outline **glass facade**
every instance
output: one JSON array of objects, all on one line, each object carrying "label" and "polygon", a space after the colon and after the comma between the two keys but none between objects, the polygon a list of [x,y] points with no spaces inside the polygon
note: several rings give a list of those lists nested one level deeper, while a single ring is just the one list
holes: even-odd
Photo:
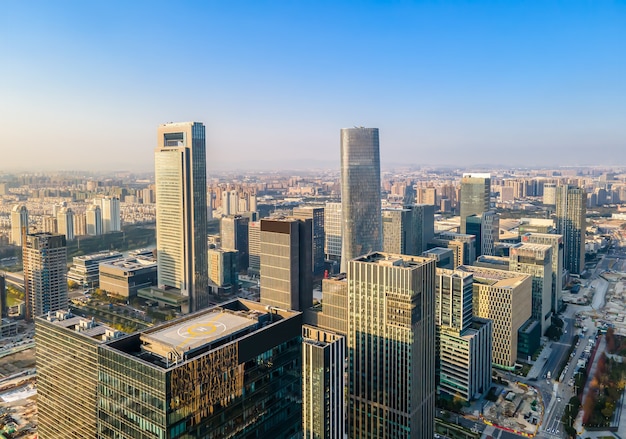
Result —
[{"label": "glass facade", "polygon": [[348,262],[352,259],[370,252],[382,250],[381,189],[379,147],[379,132],[377,128],[359,128],[341,129],[341,174],[343,238],[342,243],[342,258],[341,262],[342,272],[346,272]]},{"label": "glass facade", "polygon": [[460,230],[462,234],[468,233],[466,227],[466,218],[472,215],[480,215],[490,209],[490,195],[491,185],[490,174],[464,174],[461,183],[461,203],[460,207],[461,225]]},{"label": "glass facade", "polygon": [[585,257],[586,206],[587,204],[587,195],[584,189],[565,185],[557,188],[556,199],[556,219],[557,233],[563,236],[564,251],[563,268],[574,274],[582,274],[584,269]]}]

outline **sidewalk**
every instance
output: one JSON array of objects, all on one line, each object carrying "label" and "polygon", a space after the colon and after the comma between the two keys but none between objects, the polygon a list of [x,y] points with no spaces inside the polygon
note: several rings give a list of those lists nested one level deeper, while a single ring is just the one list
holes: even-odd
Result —
[{"label": "sidewalk", "polygon": [[539,376],[546,362],[552,353],[551,342],[548,342],[544,347],[539,357],[535,361],[527,375],[526,379],[530,379],[534,378],[537,379],[544,378]]}]

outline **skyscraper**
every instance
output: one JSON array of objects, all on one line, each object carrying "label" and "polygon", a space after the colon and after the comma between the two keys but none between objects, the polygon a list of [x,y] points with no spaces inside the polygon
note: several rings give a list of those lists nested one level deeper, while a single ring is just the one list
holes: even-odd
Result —
[{"label": "skyscraper", "polygon": [[473,214],[479,216],[490,209],[490,201],[491,179],[490,174],[482,173],[464,173],[462,179],[461,183],[460,230],[461,234],[467,233],[466,219]]},{"label": "skyscraper", "polygon": [[282,218],[280,219],[261,219],[260,232],[260,268],[261,272],[260,281],[260,297],[261,303],[283,309],[302,311],[312,306],[311,233],[311,220],[300,220],[292,218]]},{"label": "skyscraper", "polygon": [[360,127],[341,129],[341,176],[343,237],[342,242],[342,258],[341,263],[342,271],[346,271],[348,262],[352,259],[370,252],[382,250],[381,191],[379,145],[379,132],[377,128],[369,128]]},{"label": "skyscraper", "polygon": [[324,255],[325,233],[324,229],[325,225],[325,211],[324,207],[306,206],[301,206],[293,209],[293,217],[300,219],[310,219],[312,223],[312,271],[314,276],[321,276],[324,271]]},{"label": "skyscraper", "polygon": [[102,222],[102,216],[101,207],[97,205],[93,204],[88,206],[86,212],[86,229],[87,235],[94,236],[102,235],[103,231]]},{"label": "skyscraper", "polygon": [[67,258],[66,237],[60,234],[40,233],[26,235],[26,241],[23,247],[23,259],[25,294],[26,310],[26,319],[30,320],[51,311],[67,309],[68,303],[67,268]]},{"label": "skyscraper", "polygon": [[14,206],[11,212],[11,244],[18,246],[22,246],[22,236],[24,232],[28,234],[28,211],[26,206],[20,204]]},{"label": "skyscraper", "polygon": [[564,251],[564,257],[563,266],[571,273],[576,274],[580,274],[584,271],[585,251],[586,213],[587,195],[584,189],[568,185],[564,185],[557,188],[556,199],[556,223],[557,233],[563,235]]},{"label": "skyscraper", "polygon": [[113,232],[121,231],[120,201],[118,197],[107,197],[98,199],[101,207],[102,223],[103,233],[105,234]]},{"label": "skyscraper", "polygon": [[326,202],[324,209],[325,250],[326,259],[336,261],[340,260],[342,252],[342,210],[340,202]]},{"label": "skyscraper", "polygon": [[349,261],[347,277],[349,281],[348,292],[349,408],[349,438],[433,438],[435,401],[435,263],[434,259],[382,253],[372,253]]},{"label": "skyscraper", "polygon": [[68,207],[63,207],[58,210],[57,215],[57,229],[59,234],[65,235],[67,240],[74,240],[74,214],[72,209]]},{"label": "skyscraper", "polygon": [[563,239],[562,235],[543,233],[526,233],[520,237],[522,242],[551,245],[552,250],[551,254],[552,280],[551,307],[554,314],[559,311],[561,303],[561,294],[563,282]]},{"label": "skyscraper", "polygon": [[178,289],[181,295],[189,299],[188,307],[190,311],[196,311],[209,305],[208,291],[207,232],[205,126],[201,123],[191,122],[160,124],[157,133],[157,146],[155,152],[155,168],[156,198],[158,286]]},{"label": "skyscraper", "polygon": [[223,249],[228,250],[237,251],[237,265],[238,271],[244,271],[248,269],[249,259],[249,241],[248,232],[250,218],[242,215],[229,215],[221,218],[220,223],[220,236]]}]

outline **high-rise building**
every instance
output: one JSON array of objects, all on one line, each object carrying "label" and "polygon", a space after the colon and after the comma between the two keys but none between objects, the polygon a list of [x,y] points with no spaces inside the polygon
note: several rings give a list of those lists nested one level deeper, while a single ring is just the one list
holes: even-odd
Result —
[{"label": "high-rise building", "polygon": [[11,213],[11,244],[18,246],[22,246],[22,238],[23,234],[27,234],[29,226],[28,223],[28,211],[26,206],[20,204],[13,207]]},{"label": "high-rise building", "polygon": [[435,261],[427,258],[379,253],[372,253],[349,261],[347,276],[349,280],[348,291],[349,409],[349,437],[385,438],[389,437],[418,438],[431,438],[434,432],[435,388],[435,323],[434,319],[435,287]]},{"label": "high-rise building", "polygon": [[417,200],[416,200],[418,204],[424,204],[428,205],[435,206],[437,201],[437,193],[436,188],[432,187],[420,187],[417,192]]},{"label": "high-rise building", "polygon": [[479,216],[490,209],[490,202],[491,178],[490,174],[478,173],[467,173],[463,175],[461,182],[460,223],[460,231],[463,235],[467,233],[466,219],[472,215]]},{"label": "high-rise building", "polygon": [[441,232],[429,242],[428,246],[429,248],[440,247],[446,247],[451,249],[454,251],[455,261],[455,267],[462,265],[471,265],[476,259],[476,239],[475,235],[464,234],[460,234],[452,232]]},{"label": "high-rise building", "polygon": [[249,217],[238,215],[229,215],[221,218],[220,223],[220,235],[222,248],[226,250],[238,251],[237,260],[237,267],[239,271],[244,271],[248,269],[249,259],[249,244],[248,229],[250,220]]},{"label": "high-rise building", "polygon": [[26,241],[23,247],[23,260],[25,295],[26,319],[31,320],[35,317],[52,311],[67,309],[68,304],[67,261],[66,237],[59,234],[36,233],[26,235]]},{"label": "high-rise building", "polygon": [[7,312],[8,306],[6,292],[6,279],[4,275],[0,275],[0,319],[7,317],[8,313]]},{"label": "high-rise building", "polygon": [[102,219],[102,226],[104,234],[121,231],[121,220],[120,201],[119,197],[104,197],[106,198],[97,199],[100,203]]},{"label": "high-rise building", "polygon": [[457,270],[473,274],[473,311],[475,317],[493,320],[493,334],[492,353],[493,363],[500,367],[513,368],[517,359],[518,339],[518,331],[531,316],[532,312],[532,280],[529,275],[502,270],[462,265]]},{"label": "high-rise building", "polygon": [[78,213],[73,215],[73,227],[75,236],[82,236],[87,235],[86,213]]},{"label": "high-rise building", "polygon": [[478,398],[486,393],[491,385],[492,353],[492,321],[473,317],[473,275],[466,272],[436,268],[436,288],[435,311],[437,330],[437,383],[440,392],[469,401]]},{"label": "high-rise building", "polygon": [[87,235],[94,236],[98,236],[103,234],[102,214],[100,206],[93,204],[88,206],[86,212],[86,229]]},{"label": "high-rise building", "polygon": [[521,241],[525,243],[545,244],[550,245],[552,249],[551,256],[552,279],[551,296],[551,308],[553,313],[557,313],[560,309],[561,303],[561,295],[563,283],[563,240],[562,235],[543,233],[526,233],[521,236]]},{"label": "high-rise building", "polygon": [[261,251],[260,236],[260,221],[253,221],[248,224],[248,232],[249,254],[249,261],[248,274],[252,276],[259,276],[261,263],[260,260]]},{"label": "high-rise building", "polygon": [[178,289],[181,295],[188,298],[188,310],[194,311],[204,308],[209,304],[208,286],[206,180],[205,126],[201,123],[191,122],[162,124],[158,127],[155,155],[157,246],[158,280],[159,287]]},{"label": "high-rise building", "polygon": [[342,202],[342,246],[341,271],[345,272],[349,261],[354,258],[375,251],[382,251],[381,192],[379,146],[379,132],[377,128],[358,128],[341,129],[341,180]]},{"label": "high-rise building", "polygon": [[297,310],[302,311],[312,306],[311,235],[311,220],[300,220],[293,218],[278,218],[276,219],[261,219],[260,242],[261,249],[260,262],[260,297],[261,303],[283,309]]},{"label": "high-rise building", "polygon": [[307,325],[303,326],[302,361],[303,405],[303,433],[305,439],[342,439],[346,438],[345,423],[345,380],[344,376],[345,356],[345,336]]},{"label": "high-rise building", "polygon": [[556,199],[556,223],[557,233],[563,235],[564,249],[564,268],[574,274],[580,274],[584,271],[585,253],[586,213],[587,195],[584,189],[568,185],[564,185],[557,188]]},{"label": "high-rise building", "polygon": [[302,431],[302,316],[299,312],[271,309],[259,303],[238,299],[100,345],[98,359],[99,380],[97,397],[98,437],[137,438],[267,438],[286,439],[300,436]]},{"label": "high-rise building", "polygon": [[556,205],[556,197],[557,187],[556,183],[544,183],[543,188],[543,204],[548,205],[552,205],[552,206]]},{"label": "high-rise building", "polygon": [[470,215],[465,219],[466,229],[466,233],[472,235],[476,236],[476,255],[494,255],[495,244],[499,241],[499,216],[495,211],[491,210],[482,213],[481,215]]},{"label": "high-rise building", "polygon": [[104,342],[122,336],[120,332],[91,320],[76,316],[65,310],[59,310],[35,318],[35,328],[37,379],[38,437],[42,439],[52,439],[61,438],[74,439],[97,438],[98,346]]},{"label": "high-rise building", "polygon": [[59,234],[65,235],[67,240],[74,240],[74,214],[72,209],[68,207],[63,207],[58,210],[57,215],[57,230]]},{"label": "high-rise building", "polygon": [[538,321],[541,326],[541,334],[545,334],[546,331],[551,324],[552,306],[552,246],[543,244],[518,243],[510,249],[509,270],[522,273],[528,274],[532,276],[532,318]]},{"label": "high-rise building", "polygon": [[342,207],[340,202],[326,202],[324,209],[325,248],[326,259],[336,261],[340,260],[342,252]]},{"label": "high-rise building", "polygon": [[324,207],[305,206],[301,206],[293,209],[293,217],[300,219],[310,219],[312,222],[312,271],[314,276],[321,276],[324,271],[324,265],[325,255],[324,250],[325,238]]},{"label": "high-rise building", "polygon": [[236,251],[221,249],[208,249],[208,270],[210,283],[214,284],[218,289],[218,294],[221,291],[229,293],[235,293],[238,289],[238,263]]},{"label": "high-rise building", "polygon": [[413,255],[416,253],[417,230],[411,226],[412,222],[412,211],[408,209],[396,208],[387,208],[382,210],[383,240],[383,251],[389,253]]}]

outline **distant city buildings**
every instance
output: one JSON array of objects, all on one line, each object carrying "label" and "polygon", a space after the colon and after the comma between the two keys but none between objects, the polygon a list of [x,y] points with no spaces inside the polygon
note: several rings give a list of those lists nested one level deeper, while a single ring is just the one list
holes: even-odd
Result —
[{"label": "distant city buildings", "polygon": [[22,237],[29,232],[28,215],[28,211],[25,205],[15,205],[11,212],[11,239],[10,243],[17,246],[22,246]]}]

